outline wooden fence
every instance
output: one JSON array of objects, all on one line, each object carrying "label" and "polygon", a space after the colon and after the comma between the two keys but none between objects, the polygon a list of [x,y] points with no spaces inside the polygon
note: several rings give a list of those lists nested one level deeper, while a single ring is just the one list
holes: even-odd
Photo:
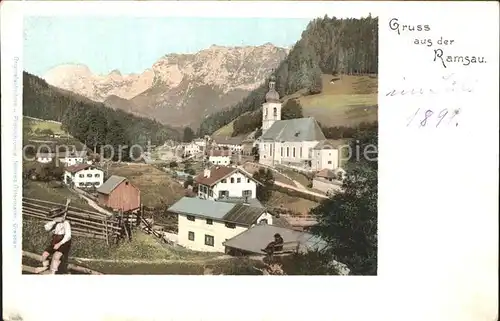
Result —
[{"label": "wooden fence", "polygon": [[[71,223],[71,229],[72,235],[104,240],[109,244],[111,240],[120,236],[123,229],[120,225],[119,219],[102,213],[90,211],[75,207],[69,206],[67,212],[67,218]],[[55,208],[62,208],[66,205],[60,203],[56,203],[48,201],[23,197],[22,202],[22,212],[23,216],[49,222],[53,219],[48,216],[49,212]]]}]

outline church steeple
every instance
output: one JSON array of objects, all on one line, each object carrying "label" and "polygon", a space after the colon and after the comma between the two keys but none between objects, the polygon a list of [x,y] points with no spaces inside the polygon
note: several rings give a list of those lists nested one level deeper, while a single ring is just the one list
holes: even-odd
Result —
[{"label": "church steeple", "polygon": [[268,82],[269,90],[265,96],[265,102],[263,106],[262,123],[262,131],[263,133],[272,126],[275,121],[281,120],[281,106],[279,94],[276,90],[275,86],[276,82],[274,75],[269,78],[269,84]]}]

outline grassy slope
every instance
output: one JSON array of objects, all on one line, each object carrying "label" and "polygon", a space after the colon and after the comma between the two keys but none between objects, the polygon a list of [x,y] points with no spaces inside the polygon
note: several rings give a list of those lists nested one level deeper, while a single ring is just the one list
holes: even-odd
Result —
[{"label": "grassy slope", "polygon": [[[250,267],[259,263],[241,259],[218,259],[223,253],[211,253],[192,251],[179,247],[168,245],[160,242],[155,238],[140,231],[134,230],[132,242],[124,241],[117,245],[112,244],[108,247],[105,242],[77,236],[73,237],[70,262],[109,274],[181,274],[185,275],[202,274],[205,266],[209,265],[213,267],[215,273],[236,274],[249,274],[256,273]],[[43,222],[36,220],[26,219],[23,223],[23,234],[31,237],[23,237],[23,250],[31,252],[38,253],[45,247],[48,240],[48,235],[43,228]],[[89,258],[95,261],[80,260],[76,258]],[[40,262],[25,262],[33,266]]]},{"label": "grassy slope", "polygon": [[67,198],[71,198],[71,206],[78,207],[87,210],[91,211],[95,211],[95,209],[88,205],[88,203],[80,198],[80,197],[69,190],[65,186],[59,187],[52,187],[50,183],[44,182],[33,181],[29,181],[27,187],[23,188],[23,196],[25,197],[44,200],[46,201],[64,204]]},{"label": "grassy slope", "polygon": [[56,134],[62,135],[66,134],[64,130],[62,130],[61,125],[62,127],[61,123],[48,121],[41,120],[32,118],[27,116],[23,116],[23,122],[27,123],[29,127],[32,131],[33,132],[38,129],[39,130],[49,129],[53,131],[55,135]]},{"label": "grassy slope", "polygon": [[[322,76],[323,88],[322,93],[315,95],[306,95],[301,91],[289,96],[283,97],[283,104],[289,99],[297,98],[301,103],[305,117],[314,117],[326,126],[354,126],[362,122],[372,122],[378,119],[377,112],[377,108],[372,106],[377,105],[378,78],[375,76],[344,76],[339,80],[335,80],[332,85],[331,81],[335,77],[325,74]],[[231,136],[233,129],[233,121],[227,125],[222,127],[213,134],[215,136]]]},{"label": "grassy slope", "polygon": [[127,177],[141,192],[141,202],[145,205],[151,207],[159,206],[163,203],[170,205],[179,199],[184,196],[184,190],[182,186],[171,178],[167,173],[158,169],[151,165],[140,164],[136,165],[115,164],[109,168],[109,175],[117,175]]}]

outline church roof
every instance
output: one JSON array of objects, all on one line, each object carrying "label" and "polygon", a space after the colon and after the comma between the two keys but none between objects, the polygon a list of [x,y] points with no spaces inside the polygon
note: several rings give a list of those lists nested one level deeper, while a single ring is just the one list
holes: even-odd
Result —
[{"label": "church roof", "polygon": [[289,142],[312,141],[322,141],[326,139],[319,125],[314,118],[310,117],[308,118],[301,118],[285,120],[280,120],[273,123],[273,124],[261,137],[262,141],[284,141]]}]

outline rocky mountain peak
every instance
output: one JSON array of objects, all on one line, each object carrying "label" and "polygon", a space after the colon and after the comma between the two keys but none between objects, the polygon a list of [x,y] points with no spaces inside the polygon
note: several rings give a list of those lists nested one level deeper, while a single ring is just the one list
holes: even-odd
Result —
[{"label": "rocky mountain peak", "polygon": [[[103,101],[115,108],[120,108],[167,123],[175,122],[175,125],[188,125],[196,127],[204,116],[221,109],[226,108],[242,99],[244,96],[264,82],[269,75],[287,55],[288,50],[267,43],[259,46],[241,46],[227,47],[214,44],[208,48],[192,54],[184,54],[174,53],[163,56],[148,69],[139,74],[122,75],[119,70],[114,70],[106,75],[94,75],[86,65],[68,65],[58,66],[50,70],[43,77],[49,84],[72,91],[97,101]],[[107,100],[112,95],[112,99]]]}]

